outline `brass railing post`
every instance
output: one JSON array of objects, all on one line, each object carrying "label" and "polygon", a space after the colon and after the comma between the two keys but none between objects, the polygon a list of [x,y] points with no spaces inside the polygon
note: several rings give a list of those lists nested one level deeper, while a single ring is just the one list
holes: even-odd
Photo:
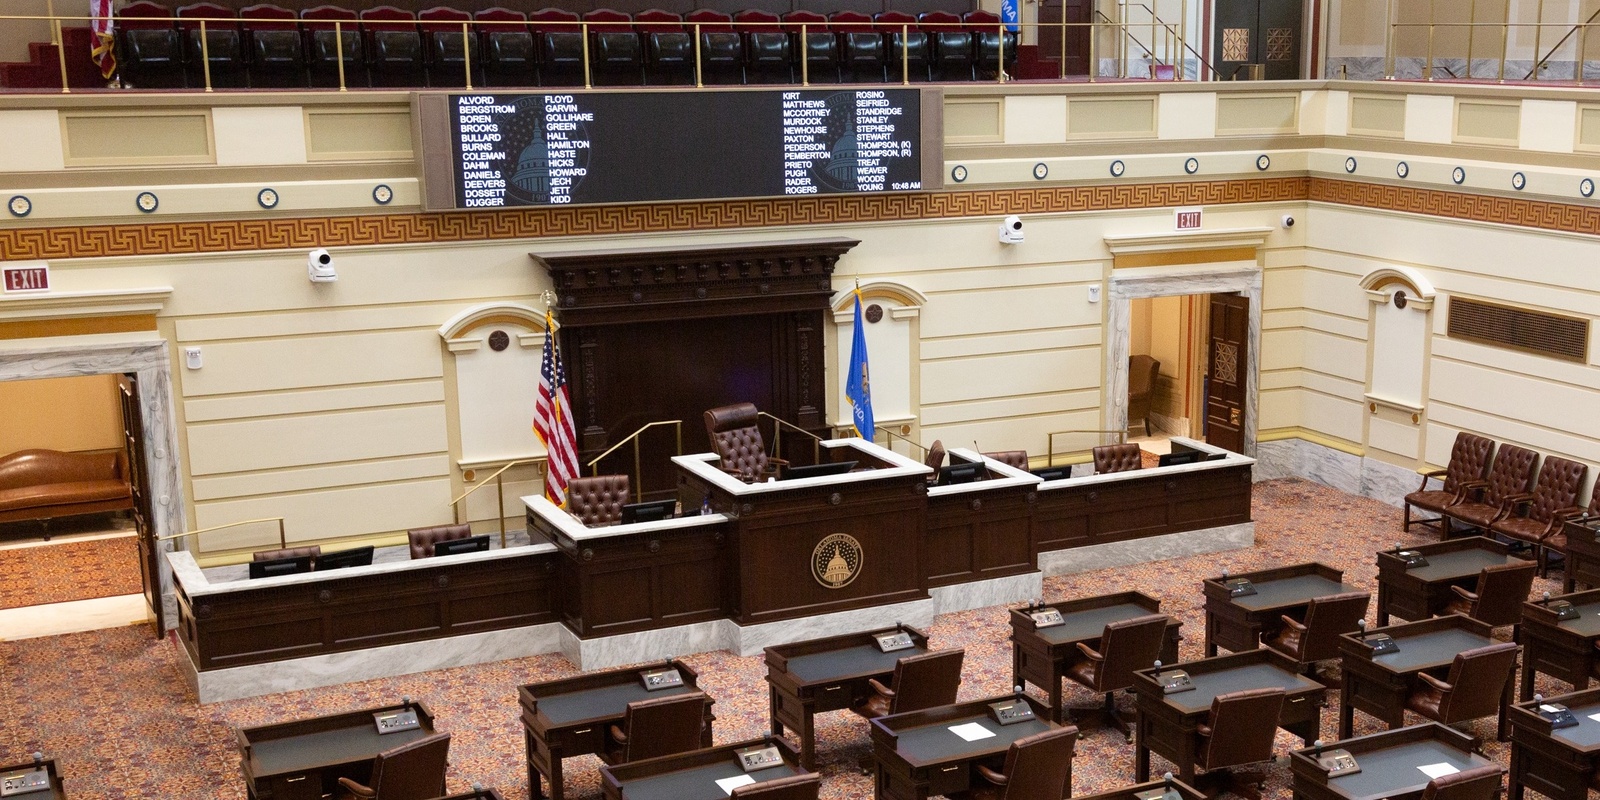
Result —
[{"label": "brass railing post", "polygon": [[909,24],[902,24],[901,56],[902,66],[902,85],[909,85],[909,44],[908,40]]},{"label": "brass railing post", "polygon": [[695,48],[695,78],[696,88],[704,88],[703,77],[702,52],[701,31],[701,25],[697,22],[694,26]]},{"label": "brass railing post", "polygon": [[585,88],[589,90],[593,88],[589,49],[590,47],[588,35],[588,23],[584,22],[580,24],[580,33],[582,40],[582,47],[583,69]]},{"label": "brass railing post", "polygon": [[[499,519],[500,537],[501,549],[506,549],[507,545],[507,531],[505,521],[506,516],[504,508],[503,475],[503,471],[496,476],[497,494],[497,515]],[[530,544],[532,541],[531,532],[529,532]]]},{"label": "brass railing post", "polygon": [[1396,0],[1388,0],[1386,10],[1386,16],[1385,75],[1385,79],[1392,81],[1395,77],[1395,67],[1396,63],[1395,42],[1396,25],[1395,16],[1396,11],[1395,6]]},{"label": "brass railing post", "polygon": [[1150,14],[1150,37],[1148,49],[1149,55],[1149,72],[1151,77],[1155,75],[1155,70],[1157,54],[1157,40],[1158,36],[1157,29],[1157,19],[1154,7],[1155,0],[1151,0],[1152,4],[1148,9]]},{"label": "brass railing post", "polygon": [[342,28],[342,21],[335,20],[334,24],[335,28],[336,57],[338,81],[338,91],[343,92],[348,90],[346,81],[345,58],[345,52],[343,47]]},{"label": "brass railing post", "polygon": [[1537,7],[1537,17],[1535,23],[1534,63],[1531,77],[1534,81],[1538,81],[1540,68],[1544,62],[1544,58],[1541,54],[1542,46],[1543,20],[1545,4],[1544,0],[1539,0]]},{"label": "brass railing post", "polygon": [[1186,80],[1187,48],[1187,35],[1188,31],[1187,24],[1188,19],[1187,10],[1188,0],[1182,0],[1180,4],[1180,17],[1178,25],[1178,61],[1176,79],[1180,81]]},{"label": "brass railing post", "polygon": [[1502,52],[1497,81],[1504,84],[1506,63],[1509,57],[1509,31],[1511,27],[1511,0],[1505,0],[1502,30]]},{"label": "brass railing post", "polygon": [[800,31],[799,44],[800,53],[802,64],[802,86],[809,86],[809,50],[808,25],[802,22]]},{"label": "brass railing post", "polygon": [[1575,67],[1575,81],[1578,86],[1584,85],[1584,66],[1586,55],[1586,40],[1587,30],[1589,23],[1585,22],[1579,25],[1579,36],[1577,46],[1577,55]]},{"label": "brass railing post", "polygon": [[1097,30],[1098,24],[1091,15],[1089,25],[1088,48],[1088,62],[1087,66],[1088,82],[1092,83],[1096,82],[1098,69],[1096,48]]},{"label": "brass railing post", "polygon": [[209,44],[207,32],[207,22],[204,18],[199,23],[204,86],[204,92],[213,92],[209,59]]},{"label": "brass railing post", "polygon": [[[472,63],[469,30],[469,26],[467,22],[462,22],[463,48],[463,53],[465,72],[465,88],[469,91],[473,90],[472,75]],[[504,548],[504,536],[502,530],[502,548]]]},{"label": "brass railing post", "polygon": [[[61,79],[62,93],[71,93],[67,63],[64,46],[58,45],[57,48],[59,65],[61,73]],[[53,19],[53,34],[59,43],[61,36],[61,23],[60,19]]]},{"label": "brass railing post", "polygon": [[1430,0],[1430,15],[1428,27],[1428,35],[1427,58],[1423,72],[1424,80],[1433,81],[1433,72],[1435,37],[1435,16],[1436,0]]},{"label": "brass railing post", "polygon": [[1478,0],[1469,0],[1468,43],[1466,61],[1466,78],[1470,80],[1473,76],[1473,58],[1476,34],[1476,5]]},{"label": "brass railing post", "polygon": [[1006,26],[1003,21],[997,24],[998,32],[997,82],[1002,83],[1006,82],[1006,74],[1004,69],[1005,39]]}]

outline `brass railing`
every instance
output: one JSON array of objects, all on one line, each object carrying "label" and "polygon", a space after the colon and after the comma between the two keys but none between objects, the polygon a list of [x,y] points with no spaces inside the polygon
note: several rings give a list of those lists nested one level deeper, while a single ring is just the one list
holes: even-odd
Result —
[{"label": "brass railing", "polygon": [[[1494,79],[1504,83],[1510,58],[1511,30],[1533,29],[1534,37],[1532,67],[1519,80],[1539,81],[1544,66],[1576,35],[1573,81],[1580,86],[1585,83],[1583,71],[1590,29],[1600,26],[1600,9],[1583,21],[1544,22],[1545,1],[1539,0],[1536,20],[1531,22],[1511,22],[1512,0],[1502,0],[1503,22],[1478,22],[1478,0],[1470,0],[1467,22],[1443,22],[1436,19],[1437,0],[1429,0],[1428,22],[1401,22],[1396,19],[1400,0],[1388,0],[1386,22],[1384,65],[1384,79],[1395,79],[1400,56],[1397,38],[1401,31],[1419,29],[1427,31],[1420,78],[1434,81],[1435,69],[1442,69],[1455,78],[1477,79],[1473,69],[1480,29],[1497,32],[1500,42],[1499,63]],[[1457,75],[1436,63],[1441,57],[1437,55],[1438,37],[1441,32],[1454,32],[1466,29],[1466,75]],[[1547,51],[1544,47],[1546,29],[1559,29],[1561,35]]]},{"label": "brass railing", "polygon": [[[1117,444],[1125,443],[1127,434],[1127,430],[1093,429],[1057,431],[1048,433],[1048,458],[1046,466],[1055,466],[1056,458],[1058,454],[1056,447],[1056,437],[1070,435],[1111,434],[1115,435]],[[1061,451],[1060,455],[1069,456],[1076,453],[1088,453],[1093,448]]]},{"label": "brass railing", "polygon": [[[277,522],[280,549],[287,547],[284,518],[280,517],[272,517],[239,521],[157,537],[157,541],[166,541],[196,536],[200,534],[231,528],[269,522]],[[248,548],[231,548],[207,554],[225,556],[252,551],[254,547]]]},{"label": "brass railing", "polygon": [[682,420],[665,420],[648,423],[594,458],[587,463],[592,475],[598,475],[598,465],[600,461],[630,442],[633,444],[633,456],[634,468],[631,476],[636,502],[642,502],[642,468],[639,438],[645,431],[662,426],[672,426],[675,430],[675,455],[683,455],[682,432]]},{"label": "brass railing", "polygon": [[820,445],[824,440],[815,434],[786,421],[769,413],[758,411],[758,417],[766,418],[774,421],[773,451],[772,455],[776,456],[782,453],[782,436],[784,428],[791,429],[813,439],[813,462],[820,462]]},{"label": "brass railing", "polygon": [[509,461],[499,467],[493,474],[479,482],[451,501],[447,505],[451,507],[457,524],[463,524],[461,505],[463,501],[492,480],[496,482],[497,502],[497,514],[499,521],[501,549],[507,548],[507,530],[505,522],[506,518],[504,506],[503,474],[513,466],[538,463],[546,459],[521,459]]}]

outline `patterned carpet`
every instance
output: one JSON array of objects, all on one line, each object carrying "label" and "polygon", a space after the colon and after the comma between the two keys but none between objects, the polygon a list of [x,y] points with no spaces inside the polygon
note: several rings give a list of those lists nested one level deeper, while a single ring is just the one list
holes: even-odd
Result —
[{"label": "patterned carpet", "polygon": [[[245,798],[232,729],[388,702],[407,695],[428,702],[443,729],[453,731],[449,790],[464,791],[474,782],[499,788],[508,799],[528,796],[514,688],[519,684],[571,675],[576,671],[557,654],[202,706],[198,705],[178,672],[175,643],[150,641],[142,628],[127,628],[0,644],[0,764],[22,761],[39,749],[60,761],[73,800],[134,800],[140,798]],[[1226,568],[1236,572],[1316,559],[1345,570],[1346,582],[1375,589],[1374,550],[1425,539],[1401,534],[1398,509],[1300,480],[1280,480],[1256,485],[1257,546],[1247,550],[1048,579],[1045,595],[1053,600],[1136,588],[1161,599],[1163,609],[1184,621],[1183,659],[1199,658],[1204,643],[1199,580]],[[767,701],[760,656],[740,658],[723,651],[686,657],[717,704],[715,738],[720,743],[761,735],[767,728]],[[941,617],[929,632],[935,647],[966,647],[962,700],[1008,692],[1010,661],[1005,609],[995,607]],[[853,767],[870,749],[863,721],[846,711],[818,716],[817,741],[825,799],[871,798],[872,782]],[[1074,795],[1106,790],[1132,781],[1133,748],[1118,733],[1087,730],[1074,763]],[[586,757],[566,761],[569,797],[598,798],[597,759]],[[1468,726],[1487,739],[1486,754],[1506,764],[1509,747],[1493,741],[1493,718]],[[1266,795],[1277,800],[1291,797],[1287,767],[1270,771]],[[1337,693],[1323,714],[1323,737],[1335,738]],[[1068,703],[1091,706],[1097,698],[1068,686]],[[1382,729],[1374,719],[1357,713],[1357,734]],[[1279,753],[1301,745],[1280,731]],[[1558,588],[1555,581],[1539,581],[1533,594]],[[1540,690],[1549,695],[1562,689],[1541,678]],[[1168,767],[1156,756],[1156,775]]]},{"label": "patterned carpet", "polygon": [[54,542],[35,547],[24,547],[0,550],[0,609],[89,599],[139,593],[142,589],[136,538],[131,535],[117,538]]}]

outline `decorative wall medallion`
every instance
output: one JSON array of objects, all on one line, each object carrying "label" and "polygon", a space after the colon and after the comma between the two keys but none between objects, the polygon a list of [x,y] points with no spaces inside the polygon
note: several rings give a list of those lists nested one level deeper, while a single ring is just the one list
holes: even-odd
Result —
[{"label": "decorative wall medallion", "polygon": [[1192,175],[1198,172],[1199,168],[1199,162],[1197,158],[1191,157],[1184,162],[1184,169],[1186,173]]},{"label": "decorative wall medallion", "polygon": [[1592,197],[1595,192],[1595,183],[1593,179],[1585,178],[1579,183],[1579,191],[1582,196],[1586,198]]},{"label": "decorative wall medallion", "polygon": [[1409,173],[1409,168],[1408,163],[1404,161],[1399,161],[1396,166],[1396,173],[1398,177],[1404,179],[1408,177]]},{"label": "decorative wall medallion", "polygon": [[1223,61],[1234,62],[1245,62],[1250,60],[1250,28],[1226,28],[1223,32]]},{"label": "decorative wall medallion", "polygon": [[816,545],[811,559],[813,576],[824,588],[835,589],[842,588],[852,582],[860,574],[864,553],[859,541],[847,534],[838,533],[827,536]]},{"label": "decorative wall medallion", "polygon": [[1049,171],[1048,165],[1042,162],[1035,164],[1032,170],[1032,174],[1036,179],[1041,180],[1045,179],[1048,175]]},{"label": "decorative wall medallion", "polygon": [[1520,191],[1525,188],[1527,179],[1523,172],[1518,171],[1513,174],[1511,184],[1514,189]]},{"label": "decorative wall medallion", "polygon": [[505,331],[497,330],[490,334],[487,341],[490,349],[495,352],[500,352],[505,350],[509,345],[509,336]]},{"label": "decorative wall medallion", "polygon": [[1344,163],[1344,168],[1347,173],[1353,173],[1356,171],[1358,164],[1357,160],[1353,157],[1347,157]]},{"label": "decorative wall medallion", "polygon": [[1110,165],[1110,174],[1114,177],[1122,177],[1126,170],[1126,166],[1122,160],[1114,160]]},{"label": "decorative wall medallion", "polygon": [[1396,308],[1402,310],[1406,308],[1408,302],[1406,293],[1402,290],[1397,290],[1393,296],[1393,303]]},{"label": "decorative wall medallion", "polygon": [[387,205],[393,200],[394,194],[393,189],[386,184],[379,184],[373,188],[372,197],[374,202],[380,205]]},{"label": "decorative wall medallion", "polygon": [[13,216],[21,218],[26,216],[31,212],[32,206],[31,200],[25,196],[21,195],[15,195],[8,201],[8,209]]},{"label": "decorative wall medallion", "polygon": [[883,309],[881,305],[877,304],[869,304],[864,312],[865,318],[868,323],[876,323],[882,320],[883,316]]},{"label": "decorative wall medallion", "polygon": [[257,199],[259,205],[264,209],[273,209],[279,202],[279,195],[273,188],[263,188],[258,192]]},{"label": "decorative wall medallion", "polygon": [[964,182],[968,177],[968,169],[962,165],[955,165],[951,171],[951,177],[956,182]]},{"label": "decorative wall medallion", "polygon": [[156,211],[159,205],[159,199],[153,192],[147,191],[139,193],[136,197],[136,206],[141,212],[150,213]]},{"label": "decorative wall medallion", "polygon": [[1466,179],[1466,173],[1463,167],[1455,167],[1452,173],[1452,180],[1455,184],[1459,185],[1463,184]]},{"label": "decorative wall medallion", "polygon": [[1269,156],[1265,154],[1260,154],[1255,161],[1256,167],[1259,171],[1265,171],[1270,168],[1271,160]]}]

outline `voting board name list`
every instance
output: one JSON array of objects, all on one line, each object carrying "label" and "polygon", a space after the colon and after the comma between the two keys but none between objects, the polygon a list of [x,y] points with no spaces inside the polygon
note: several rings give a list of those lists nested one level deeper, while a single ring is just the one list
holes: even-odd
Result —
[{"label": "voting board name list", "polygon": [[[815,194],[826,191],[878,192],[890,189],[899,191],[921,189],[921,181],[888,181],[891,163],[897,159],[917,159],[914,142],[903,134],[900,122],[906,119],[905,108],[893,102],[883,90],[864,90],[820,95],[814,92],[784,92],[781,96],[784,185],[785,195]],[[919,127],[920,120],[911,120],[911,127]]]},{"label": "voting board name list", "polygon": [[[459,153],[461,206],[466,207],[497,207],[507,205],[507,188],[523,197],[525,202],[560,204],[573,203],[572,189],[588,174],[587,155],[592,146],[586,127],[595,121],[595,111],[580,106],[575,94],[522,96],[512,103],[499,103],[493,95],[460,96],[456,100],[457,149]],[[513,155],[508,149],[507,124],[533,127],[521,132],[528,143]]]}]

